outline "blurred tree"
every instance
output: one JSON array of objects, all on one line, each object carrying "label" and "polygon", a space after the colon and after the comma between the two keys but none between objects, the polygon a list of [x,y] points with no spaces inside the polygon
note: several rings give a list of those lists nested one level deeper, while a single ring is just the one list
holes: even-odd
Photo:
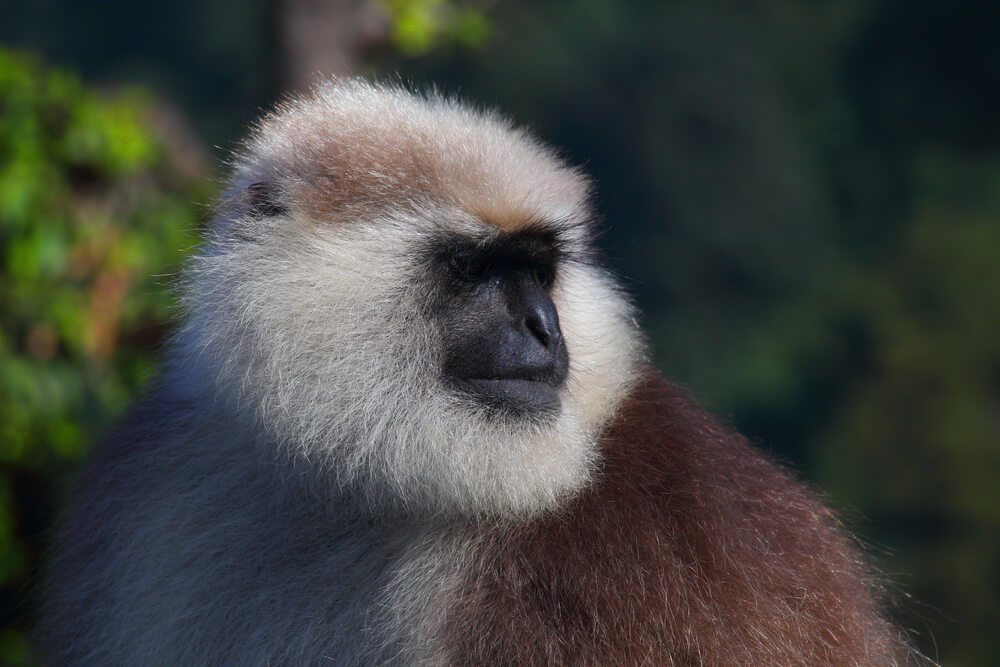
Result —
[{"label": "blurred tree", "polygon": [[351,75],[363,71],[365,58],[377,50],[388,47],[409,55],[422,55],[444,44],[480,45],[487,36],[489,27],[479,2],[465,0],[272,0],[272,10],[276,18],[277,34],[277,56],[281,90],[304,90],[320,75]]},{"label": "blurred tree", "polygon": [[130,401],[154,371],[150,355],[161,338],[170,303],[164,275],[197,240],[195,233],[202,212],[192,201],[206,199],[204,174],[183,172],[165,158],[171,153],[149,130],[151,101],[134,92],[103,99],[84,89],[72,74],[44,69],[31,57],[0,50],[0,379],[0,588],[3,629],[0,633],[0,663],[27,661],[28,649],[17,617],[28,609],[21,597],[29,570],[37,559],[39,532],[59,495],[63,471],[82,455],[86,447]]},{"label": "blurred tree", "polygon": [[273,0],[273,10],[276,19],[279,86],[285,90],[306,90],[319,73],[327,75],[346,75],[358,72],[363,57],[373,46],[387,40],[390,28],[390,18],[380,5],[371,0]]}]

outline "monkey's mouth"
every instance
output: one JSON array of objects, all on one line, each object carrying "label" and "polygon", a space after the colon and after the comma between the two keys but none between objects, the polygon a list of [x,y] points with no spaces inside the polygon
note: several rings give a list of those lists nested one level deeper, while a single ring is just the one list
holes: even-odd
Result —
[{"label": "monkey's mouth", "polygon": [[539,380],[516,378],[464,378],[455,382],[458,389],[490,407],[519,414],[529,413],[549,414],[558,410],[561,404],[558,388],[564,383],[560,381]]}]

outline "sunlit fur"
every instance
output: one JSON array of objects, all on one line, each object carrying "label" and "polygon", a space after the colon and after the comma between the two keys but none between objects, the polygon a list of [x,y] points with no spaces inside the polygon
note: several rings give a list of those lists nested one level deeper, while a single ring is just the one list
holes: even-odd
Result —
[{"label": "sunlit fur", "polygon": [[[423,99],[404,92],[358,83],[325,85],[313,98],[292,103],[264,121],[241,159],[215,235],[187,272],[188,323],[180,337],[172,378],[200,378],[208,391],[254,418],[270,437],[260,444],[275,448],[318,487],[371,504],[393,503],[408,511],[478,514],[496,512],[532,513],[554,507],[562,497],[586,484],[595,452],[594,440],[630,383],[638,348],[629,309],[606,274],[588,265],[586,181],[534,141],[493,116],[476,114],[442,98]],[[423,250],[445,231],[481,240],[527,225],[555,229],[568,258],[559,268],[553,295],[570,353],[571,371],[556,419],[497,419],[443,385],[441,374],[442,338],[426,311],[439,281]],[[248,185],[263,181],[288,208],[283,216],[261,219],[240,201]]]}]

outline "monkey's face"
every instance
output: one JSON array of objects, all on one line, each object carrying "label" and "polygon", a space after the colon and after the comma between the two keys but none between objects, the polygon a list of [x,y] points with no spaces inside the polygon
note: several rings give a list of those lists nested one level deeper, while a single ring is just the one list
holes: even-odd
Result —
[{"label": "monkey's face", "polygon": [[640,349],[628,305],[606,272],[592,262],[585,181],[537,143],[497,121],[443,101],[355,83],[334,85],[280,112],[263,124],[238,169],[211,241],[187,272],[188,324],[177,345],[180,372],[200,373],[220,398],[250,424],[265,455],[284,457],[315,486],[368,507],[390,505],[419,513],[530,514],[552,508],[590,479],[596,456],[596,439],[631,381]]},{"label": "monkey's face", "polygon": [[558,239],[543,228],[504,235],[477,242],[461,236],[441,236],[433,247],[430,260],[441,286],[430,315],[438,322],[443,351],[442,374],[448,386],[495,411],[499,417],[542,419],[557,416],[561,408],[560,390],[565,386],[569,368],[569,352],[560,326],[559,313],[551,294],[559,264]]}]

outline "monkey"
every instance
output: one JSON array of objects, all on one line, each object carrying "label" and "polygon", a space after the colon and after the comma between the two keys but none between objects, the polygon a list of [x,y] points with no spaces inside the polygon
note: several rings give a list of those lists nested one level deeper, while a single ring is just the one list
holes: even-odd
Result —
[{"label": "monkey", "polygon": [[444,95],[358,79],[335,79],[278,105],[253,127],[217,205],[207,238],[180,276],[182,323],[168,345],[161,377],[115,431],[92,451],[58,528],[46,577],[40,634],[52,664],[625,665],[892,665],[915,660],[904,633],[887,620],[883,587],[832,512],[795,476],[702,410],[652,367],[634,307],[596,250],[591,180],[554,150],[498,113],[476,109]]}]

